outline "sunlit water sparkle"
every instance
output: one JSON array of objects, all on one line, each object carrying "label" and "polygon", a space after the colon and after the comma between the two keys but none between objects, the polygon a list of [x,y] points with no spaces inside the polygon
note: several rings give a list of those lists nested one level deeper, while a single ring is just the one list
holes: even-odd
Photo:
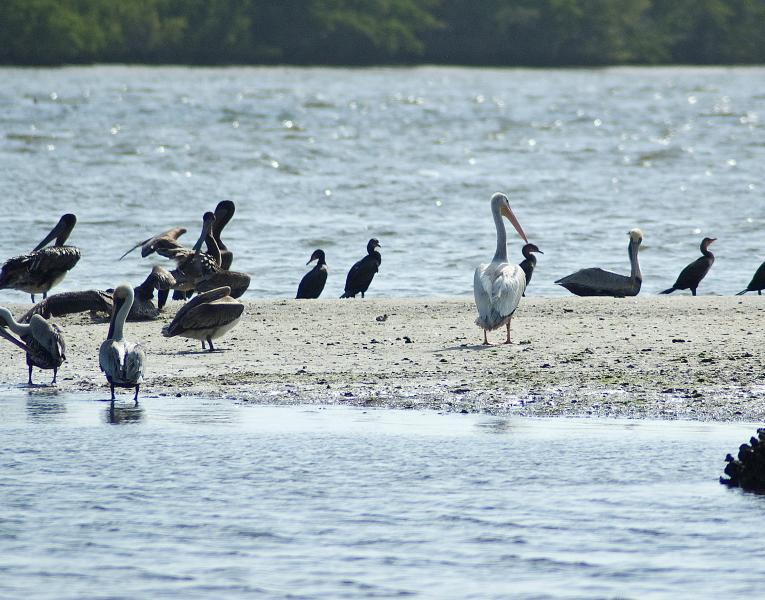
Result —
[{"label": "sunlit water sparkle", "polygon": [[[64,211],[76,212],[80,221],[70,241],[83,249],[83,260],[59,288],[112,287],[123,279],[137,284],[149,271],[137,255],[118,264],[116,260],[130,244],[171,226],[186,226],[189,246],[197,237],[202,213],[221,199],[234,199],[239,211],[223,237],[236,255],[235,268],[254,275],[249,297],[293,296],[312,249],[325,248],[331,272],[326,295],[340,296],[348,266],[363,255],[368,237],[382,241],[383,267],[370,292],[378,297],[470,294],[474,266],[492,256],[494,245],[488,199],[495,190],[507,191],[527,233],[544,251],[530,293],[544,295],[566,294],[552,281],[579,268],[594,265],[627,273],[627,230],[639,226],[646,236],[643,253],[644,294],[667,288],[682,267],[696,257],[701,236],[715,236],[718,261],[699,291],[726,294],[742,290],[765,255],[760,236],[765,220],[762,169],[765,159],[763,68],[624,68],[593,70],[510,70],[421,67],[408,69],[197,68],[100,66],[56,69],[0,69],[0,209],[0,259],[31,249]],[[509,256],[520,260],[520,243],[513,234]],[[2,292],[7,301],[24,301],[23,293]]]}]

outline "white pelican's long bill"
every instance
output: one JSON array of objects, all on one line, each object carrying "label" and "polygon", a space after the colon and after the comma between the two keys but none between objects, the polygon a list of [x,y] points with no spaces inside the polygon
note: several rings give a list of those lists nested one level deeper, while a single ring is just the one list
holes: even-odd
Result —
[{"label": "white pelican's long bill", "polygon": [[501,207],[501,214],[507,218],[514,227],[524,242],[528,243],[528,240],[520,224],[512,211],[509,206],[503,204]]}]

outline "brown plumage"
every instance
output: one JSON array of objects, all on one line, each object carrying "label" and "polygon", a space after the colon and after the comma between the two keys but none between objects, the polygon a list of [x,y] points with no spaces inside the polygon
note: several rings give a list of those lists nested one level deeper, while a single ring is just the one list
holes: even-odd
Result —
[{"label": "brown plumage", "polygon": [[141,247],[141,256],[146,257],[155,252],[160,255],[167,258],[172,258],[172,254],[183,247],[177,239],[185,233],[187,229],[180,227],[175,227],[140,242],[139,242],[122,255],[119,260],[121,260],[135,249]]},{"label": "brown plumage", "polygon": [[[76,223],[76,216],[72,214],[65,214],[60,219],[58,223],[40,243],[29,253],[11,258],[4,263],[0,272],[0,289],[12,289],[28,292],[35,303],[35,294],[42,293],[45,299],[49,290],[63,280],[68,271],[76,265],[81,255],[78,247],[64,245]],[[45,246],[55,238],[55,244],[49,248]]]},{"label": "brown plumage", "polygon": [[[65,359],[65,344],[62,332],[58,326],[47,321],[41,315],[32,315],[29,324],[17,323],[8,309],[0,307],[0,337],[3,337],[26,352],[26,361],[28,368],[28,384],[32,386],[32,375],[33,367],[54,371],[52,383],[56,383],[57,371]],[[12,335],[7,329],[16,334],[18,338]]]},{"label": "brown plumage", "polygon": [[209,350],[214,351],[212,340],[221,336],[235,326],[244,311],[244,305],[230,296],[231,289],[227,287],[222,287],[198,295],[187,303],[182,306],[171,323],[163,328],[162,333],[165,337],[179,336],[194,339],[201,340],[203,350],[205,346],[205,340],[209,345]]}]

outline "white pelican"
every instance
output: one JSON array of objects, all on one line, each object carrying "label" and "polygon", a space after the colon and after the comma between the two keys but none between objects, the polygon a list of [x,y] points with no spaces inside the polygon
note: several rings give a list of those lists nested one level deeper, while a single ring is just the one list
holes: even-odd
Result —
[{"label": "white pelican", "polygon": [[[45,300],[48,291],[63,280],[68,271],[76,265],[80,258],[80,251],[78,247],[64,245],[75,225],[77,220],[75,214],[64,214],[57,224],[43,240],[29,253],[8,259],[2,266],[0,273],[0,289],[13,289],[28,292],[31,296],[32,302],[35,303],[35,294],[42,293]],[[55,238],[55,245],[49,247],[45,246]]]},{"label": "white pelican", "polygon": [[506,232],[502,217],[506,216],[523,240],[528,243],[527,238],[511,209],[507,196],[501,193],[495,193],[491,199],[491,208],[497,232],[497,242],[496,251],[491,263],[479,265],[474,274],[474,296],[479,315],[475,323],[484,330],[484,344],[489,345],[487,331],[507,326],[507,335],[506,344],[512,343],[510,336],[511,318],[518,306],[526,286],[525,274],[520,266],[507,261]]},{"label": "white pelican", "polygon": [[[49,322],[38,314],[32,315],[28,324],[17,323],[8,309],[0,307],[0,335],[25,351],[28,368],[28,384],[32,386],[32,371],[34,366],[43,369],[52,369],[54,373],[52,383],[56,383],[57,371],[65,359],[65,342],[61,331],[58,326]],[[18,339],[6,331],[5,326],[19,336]]]},{"label": "white pelican", "polygon": [[104,373],[111,388],[111,401],[115,401],[114,387],[135,388],[134,400],[137,405],[140,385],[143,381],[144,365],[146,357],[143,347],[139,344],[125,340],[123,336],[123,329],[134,300],[134,291],[130,286],[122,284],[113,291],[113,300],[114,304],[107,339],[101,344],[99,352],[99,366]]}]

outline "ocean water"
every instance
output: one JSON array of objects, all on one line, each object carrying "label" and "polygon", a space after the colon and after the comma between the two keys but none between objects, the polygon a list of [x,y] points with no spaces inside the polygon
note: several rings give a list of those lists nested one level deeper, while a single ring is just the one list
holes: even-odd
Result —
[{"label": "ocean water", "polygon": [[56,393],[46,389],[4,389],[0,417],[0,597],[45,599],[156,598],[579,598],[758,597],[765,574],[765,551],[760,540],[765,498],[724,488],[717,481],[725,456],[753,433],[755,424],[590,420],[547,420],[336,407],[238,405],[224,400],[146,397],[137,408],[122,395],[113,410],[97,396]]},{"label": "ocean water", "polygon": [[[149,262],[135,254],[119,263],[116,259],[135,242],[175,225],[189,228],[184,240],[191,246],[198,235],[202,214],[222,199],[235,200],[238,212],[223,237],[235,254],[234,267],[254,276],[248,297],[292,297],[313,248],[326,250],[331,275],[324,294],[340,296],[348,267],[365,253],[366,240],[376,236],[382,243],[383,266],[369,293],[374,296],[429,296],[470,294],[474,267],[492,258],[495,236],[487,202],[494,191],[506,191],[527,234],[543,251],[529,294],[547,296],[567,294],[552,281],[581,267],[598,266],[628,273],[627,230],[639,226],[646,236],[641,256],[645,294],[668,288],[681,268],[696,257],[702,236],[716,237],[717,262],[699,292],[729,295],[744,288],[765,255],[761,234],[765,220],[762,167],[765,162],[765,69],[761,67],[711,68],[623,68],[588,70],[515,70],[420,67],[367,69],[215,68],[98,66],[54,69],[0,69],[0,210],[0,260],[32,249],[65,210],[80,218],[70,242],[82,248],[84,258],[58,289],[106,288],[125,280],[136,285],[149,271]],[[520,261],[520,239],[511,234],[509,254]],[[1,302],[25,301],[24,293],[0,292]]]}]

